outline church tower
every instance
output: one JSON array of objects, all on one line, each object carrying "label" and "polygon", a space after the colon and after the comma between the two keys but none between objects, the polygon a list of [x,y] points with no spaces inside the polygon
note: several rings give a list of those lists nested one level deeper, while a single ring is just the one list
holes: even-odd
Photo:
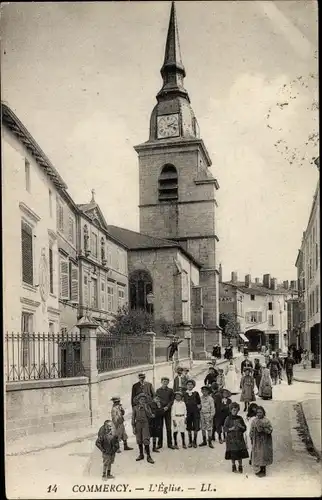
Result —
[{"label": "church tower", "polygon": [[[156,237],[174,240],[178,242],[203,265],[200,274],[200,284],[203,290],[203,299],[204,323],[207,329],[214,334],[219,324],[218,299],[218,273],[216,269],[216,243],[218,239],[215,232],[215,209],[216,205],[215,192],[220,187],[210,171],[211,160],[203,141],[200,137],[198,122],[193,111],[188,93],[184,86],[184,80],[186,73],[181,56],[178,28],[174,1],[172,3],[166,44],[164,61],[161,70],[163,85],[156,97],[157,103],[152,112],[150,122],[149,140],[135,147],[139,157],[140,208],[140,232]],[[218,334],[209,336],[211,344],[218,338]]]}]

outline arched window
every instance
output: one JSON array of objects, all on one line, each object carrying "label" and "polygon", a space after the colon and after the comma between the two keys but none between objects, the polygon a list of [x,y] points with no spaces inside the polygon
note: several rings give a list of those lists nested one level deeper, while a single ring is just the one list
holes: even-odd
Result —
[{"label": "arched window", "polygon": [[148,294],[153,292],[153,285],[152,278],[149,272],[144,270],[136,270],[131,273],[129,278],[130,292],[130,305],[131,309],[142,309],[151,313],[153,313],[153,304],[148,304],[147,297]]},{"label": "arched window", "polygon": [[161,173],[159,177],[158,185],[159,191],[159,201],[174,201],[178,200],[178,176],[176,168],[170,164],[166,164],[162,169]]}]

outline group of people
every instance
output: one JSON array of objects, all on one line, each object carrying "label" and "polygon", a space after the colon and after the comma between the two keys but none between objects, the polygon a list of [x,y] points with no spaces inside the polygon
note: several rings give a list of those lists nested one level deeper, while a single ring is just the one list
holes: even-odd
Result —
[{"label": "group of people", "polygon": [[[243,472],[242,460],[249,457],[257,475],[262,476],[266,473],[265,467],[272,462],[271,425],[266,418],[264,409],[251,402],[256,399],[254,393],[254,378],[252,374],[252,363],[246,355],[241,365],[242,378],[238,389],[235,379],[237,370],[232,359],[225,371],[215,366],[217,361],[213,360],[201,388],[201,394],[195,389],[196,383],[189,375],[189,369],[178,366],[172,389],[169,385],[169,377],[162,377],[160,387],[155,391],[151,383],[147,381],[144,373],[139,374],[139,381],[133,385],[131,398],[132,408],[132,428],[139,451],[136,461],[144,460],[145,456],[148,463],[154,464],[151,452],[158,453],[163,446],[163,430],[165,426],[168,449],[179,449],[179,444],[183,449],[207,446],[213,449],[217,434],[220,445],[226,441],[225,459],[232,461],[232,472]],[[112,478],[111,467],[114,462],[116,454],[121,452],[120,443],[122,443],[125,451],[134,449],[129,447],[124,422],[124,411],[120,397],[114,395],[110,421],[106,420],[99,430],[95,446],[102,452],[103,462],[103,480]],[[231,395],[241,391],[241,401],[245,403],[244,410],[247,414],[246,423],[239,414],[240,404],[232,402]],[[202,439],[198,444],[198,437],[200,430]],[[235,384],[232,392],[227,388]]]}]

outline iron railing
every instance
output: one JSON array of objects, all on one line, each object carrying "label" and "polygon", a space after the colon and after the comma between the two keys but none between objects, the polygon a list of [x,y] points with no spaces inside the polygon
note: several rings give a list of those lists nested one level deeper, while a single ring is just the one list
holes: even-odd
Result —
[{"label": "iron railing", "polygon": [[114,338],[104,334],[98,334],[96,343],[97,353],[97,367],[99,373],[113,371],[113,370],[148,364],[152,363],[151,354],[151,340],[145,336],[143,337],[125,336]]},{"label": "iron railing", "polygon": [[84,375],[84,367],[82,361],[82,354],[81,343],[85,337],[79,333],[21,333],[7,332],[5,336],[5,376],[7,382],[12,382],[32,380],[67,378]]}]

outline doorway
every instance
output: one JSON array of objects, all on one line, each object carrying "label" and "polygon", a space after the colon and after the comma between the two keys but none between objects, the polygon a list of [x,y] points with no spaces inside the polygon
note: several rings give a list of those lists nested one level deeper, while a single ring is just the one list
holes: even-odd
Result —
[{"label": "doorway", "polygon": [[253,329],[246,332],[245,333],[246,337],[248,338],[249,342],[247,345],[249,351],[258,352],[260,348],[261,349],[262,345],[265,345],[265,335],[263,331],[257,329]]}]

